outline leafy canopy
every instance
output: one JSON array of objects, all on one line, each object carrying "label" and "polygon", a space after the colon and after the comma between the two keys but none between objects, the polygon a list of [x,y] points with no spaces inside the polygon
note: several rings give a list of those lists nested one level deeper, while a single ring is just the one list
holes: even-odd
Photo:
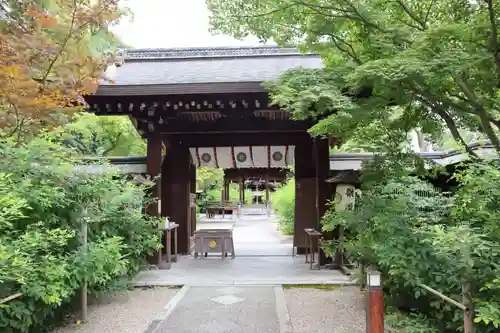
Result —
[{"label": "leafy canopy", "polygon": [[[352,0],[206,0],[212,15],[210,21],[214,32],[230,34],[238,38],[251,34],[264,40],[272,40],[283,46],[296,44],[303,51],[314,51],[322,56],[325,68],[321,70],[293,70],[270,85],[272,100],[298,118],[324,116],[311,131],[314,135],[335,135],[350,139],[368,132],[361,142],[371,138],[380,146],[389,141],[404,141],[409,129],[417,129],[431,139],[437,139],[448,131],[457,142],[464,146],[468,143],[462,137],[462,129],[479,132],[500,150],[497,127],[500,123],[498,90],[500,74],[498,27],[499,6],[491,0],[478,2],[465,0],[452,1],[444,0],[397,0],[393,1],[375,0],[356,1]],[[354,98],[364,86],[372,89],[370,97]]]},{"label": "leafy canopy", "polygon": [[86,156],[142,156],[146,155],[146,144],[137,131],[128,117],[124,116],[97,116],[90,114],[78,114],[73,118],[73,122],[61,126],[48,133],[48,136],[68,147],[69,147]]},{"label": "leafy canopy", "polygon": [[106,59],[101,55],[105,48],[117,43],[115,38],[107,31],[107,27],[117,21],[125,12],[119,8],[119,0],[35,0],[17,1],[3,1],[0,5],[0,85],[0,123],[6,135],[14,135],[19,139],[41,128],[48,127],[60,121],[59,110],[70,107],[73,111],[78,110],[81,105],[81,95],[92,92],[96,88],[100,76],[106,64]]}]

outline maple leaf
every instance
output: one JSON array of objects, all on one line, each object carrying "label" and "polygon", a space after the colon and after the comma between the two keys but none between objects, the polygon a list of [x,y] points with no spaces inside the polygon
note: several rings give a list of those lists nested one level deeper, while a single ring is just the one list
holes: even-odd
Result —
[{"label": "maple leaf", "polygon": [[59,125],[56,115],[61,112],[68,114],[81,110],[82,105],[80,96],[95,91],[101,73],[108,60],[105,55],[92,49],[92,40],[99,31],[106,31],[98,37],[106,39],[109,34],[106,28],[121,18],[126,12],[119,7],[119,0],[102,0],[98,1],[78,0],[55,0],[48,2],[42,2],[38,0],[8,1],[8,5],[0,4],[0,127],[4,135],[13,136],[19,141],[44,129]]}]

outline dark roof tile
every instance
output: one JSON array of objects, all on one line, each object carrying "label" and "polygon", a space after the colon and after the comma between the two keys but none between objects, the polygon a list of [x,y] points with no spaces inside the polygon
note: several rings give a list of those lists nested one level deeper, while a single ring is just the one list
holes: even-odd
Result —
[{"label": "dark roof tile", "polygon": [[202,58],[236,57],[250,57],[269,56],[302,55],[296,48],[281,48],[274,46],[257,46],[255,47],[213,47],[191,48],[154,49],[125,49],[118,52],[126,60],[132,61],[137,60],[143,60],[152,59],[156,60],[161,59],[179,59]]},{"label": "dark roof tile", "polygon": [[322,62],[320,57],[312,54],[302,55],[295,49],[291,48],[263,47],[245,48],[207,48],[185,49],[153,49],[149,50],[139,49],[121,51],[124,59],[124,64],[108,71],[108,78],[114,81],[113,83],[102,81],[97,94],[103,95],[112,90],[117,90],[126,86],[165,85],[182,85],[191,84],[261,82],[276,79],[287,70],[295,68],[322,68]]}]

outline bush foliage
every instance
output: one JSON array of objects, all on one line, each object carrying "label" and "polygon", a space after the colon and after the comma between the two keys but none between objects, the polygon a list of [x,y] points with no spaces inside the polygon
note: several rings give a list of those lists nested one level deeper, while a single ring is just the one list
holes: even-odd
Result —
[{"label": "bush foliage", "polygon": [[293,178],[286,183],[280,187],[273,193],[272,198],[273,207],[280,219],[280,229],[283,234],[288,235],[293,235],[294,231],[294,221],[295,199],[295,182]]},{"label": "bush foliage", "polygon": [[[142,210],[146,202],[143,189],[115,172],[93,173],[76,172],[72,165],[75,161],[70,152],[58,145],[42,139],[37,139],[22,147],[17,147],[7,141],[0,142],[0,299],[21,292],[23,296],[0,305],[0,331],[5,333],[24,332],[34,332],[44,327],[60,308],[73,300],[81,287],[83,280],[87,279],[90,293],[104,292],[116,289],[130,275],[137,271],[144,256],[154,251],[160,244],[157,229],[158,221],[143,215]],[[88,249],[86,253],[81,248],[80,230],[84,218],[88,224]]]},{"label": "bush foliage", "polygon": [[[403,320],[414,323],[407,325],[405,332],[422,332],[422,323],[426,323],[425,332],[454,332],[463,325],[463,312],[418,286],[424,284],[440,291],[462,303],[462,286],[469,281],[472,285],[472,293],[465,296],[474,303],[477,332],[497,332],[500,325],[500,291],[498,278],[500,274],[500,225],[498,221],[500,193],[500,171],[497,165],[489,163],[473,163],[454,176],[461,183],[455,193],[442,193],[434,189],[431,184],[416,177],[406,175],[402,172],[387,178],[380,177],[380,164],[376,161],[365,171],[365,185],[353,211],[335,212],[333,207],[323,218],[324,229],[333,230],[342,224],[348,231],[345,245],[350,259],[378,268],[383,274],[386,299],[389,306],[409,315]],[[330,253],[335,251],[337,244],[333,242],[327,245]],[[377,174],[378,181],[370,181],[369,176]],[[401,315],[396,323],[402,324]],[[414,324],[415,330],[408,329]]]}]

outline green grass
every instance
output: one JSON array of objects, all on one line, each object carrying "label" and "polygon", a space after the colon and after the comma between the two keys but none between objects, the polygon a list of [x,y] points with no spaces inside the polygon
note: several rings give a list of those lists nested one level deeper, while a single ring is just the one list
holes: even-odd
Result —
[{"label": "green grass", "polygon": [[285,284],[281,286],[284,288],[282,289],[313,289],[330,290],[334,290],[344,287],[341,285],[321,284]]}]

